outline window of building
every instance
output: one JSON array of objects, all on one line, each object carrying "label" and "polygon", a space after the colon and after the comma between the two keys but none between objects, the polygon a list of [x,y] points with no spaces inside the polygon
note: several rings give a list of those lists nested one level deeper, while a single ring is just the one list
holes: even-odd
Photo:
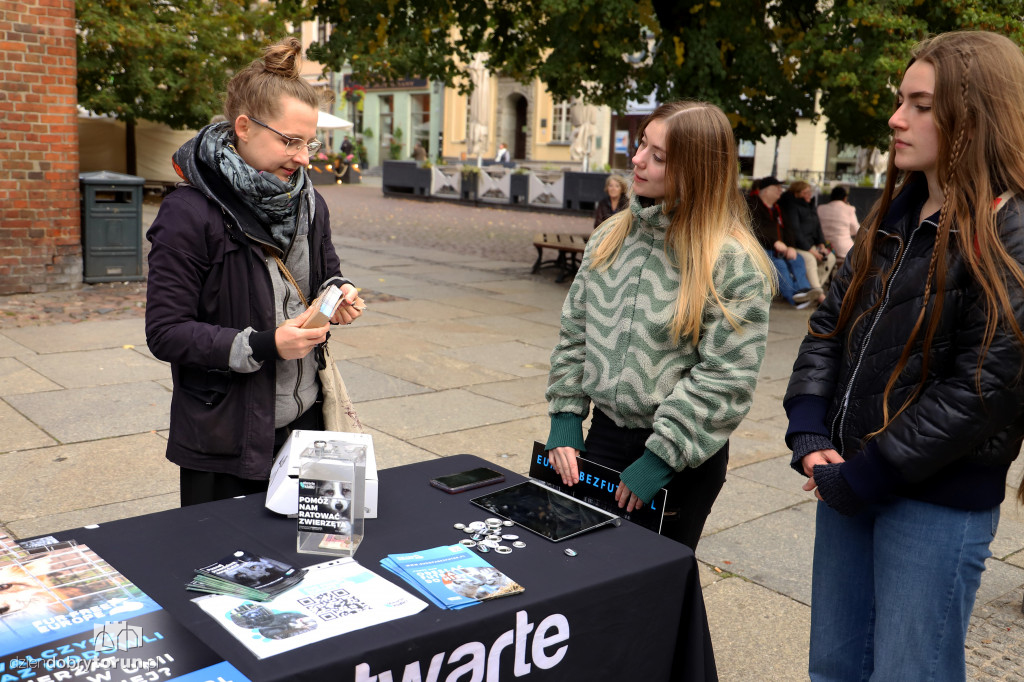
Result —
[{"label": "window of building", "polygon": [[413,128],[411,142],[420,141],[425,148],[428,147],[430,123],[430,95],[427,93],[410,95],[411,115],[411,123]]},{"label": "window of building", "polygon": [[557,143],[569,143],[571,138],[572,126],[570,114],[571,108],[571,103],[567,102],[555,103],[552,121],[552,142]]}]

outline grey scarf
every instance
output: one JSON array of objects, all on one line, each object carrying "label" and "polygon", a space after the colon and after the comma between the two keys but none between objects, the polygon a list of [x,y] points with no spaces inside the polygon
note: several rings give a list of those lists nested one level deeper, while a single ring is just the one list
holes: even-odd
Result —
[{"label": "grey scarf", "polygon": [[312,188],[304,168],[293,175],[290,182],[286,182],[271,173],[256,170],[242,159],[235,146],[233,131],[229,123],[221,123],[205,128],[196,139],[195,154],[203,164],[218,171],[225,182],[231,186],[256,218],[268,229],[272,238],[284,253],[288,253],[296,231],[297,221],[309,221],[314,200]]}]

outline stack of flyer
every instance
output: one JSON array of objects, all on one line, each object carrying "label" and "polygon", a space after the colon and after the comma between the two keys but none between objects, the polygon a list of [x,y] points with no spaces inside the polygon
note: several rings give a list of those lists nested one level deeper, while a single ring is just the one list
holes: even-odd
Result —
[{"label": "stack of flyer", "polygon": [[207,593],[230,595],[257,601],[269,601],[299,583],[306,573],[306,569],[298,569],[288,564],[242,550],[238,550],[223,559],[195,571],[196,575],[186,586],[188,590]]},{"label": "stack of flyer", "polygon": [[493,566],[482,557],[461,544],[454,544],[406,554],[392,554],[381,560],[381,566],[402,578],[437,606],[446,609],[460,609],[488,600],[524,592],[524,588]]}]

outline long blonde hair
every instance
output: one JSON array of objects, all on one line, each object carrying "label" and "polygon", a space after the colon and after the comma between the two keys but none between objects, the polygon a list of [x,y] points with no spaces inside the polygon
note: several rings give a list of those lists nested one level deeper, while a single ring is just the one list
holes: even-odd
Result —
[{"label": "long blonde hair", "polygon": [[[1024,191],[1024,57],[1021,48],[1005,37],[990,32],[960,31],[938,35],[915,46],[909,66],[918,61],[930,63],[936,71],[932,106],[938,137],[938,178],[944,194],[936,236],[919,313],[883,394],[883,424],[871,437],[883,431],[919,397],[928,376],[931,345],[943,311],[948,263],[953,254],[958,255],[981,290],[986,326],[975,376],[976,390],[981,393],[981,368],[998,327],[1011,332],[1024,347],[1024,334],[1016,321],[1009,290],[1024,291],[1024,273],[1000,240],[993,205],[994,197],[1007,190]],[[853,253],[853,275],[833,331],[816,336],[832,337],[866,319],[882,300],[851,323],[854,307],[865,284],[876,275],[870,261],[881,240],[878,232],[894,198],[917,180],[924,181],[919,172],[901,173],[894,165],[894,154],[890,152],[886,184],[882,196],[866,220]],[[890,395],[913,355],[921,352],[921,367],[917,387],[895,411],[889,410]],[[1024,501],[1024,482],[1017,494]]]},{"label": "long blonde hair", "polygon": [[[695,345],[699,341],[705,305],[711,301],[718,305],[735,329],[740,330],[739,322],[729,310],[714,285],[714,267],[727,238],[734,238],[749,256],[765,282],[765,290],[774,294],[776,281],[773,267],[753,234],[747,209],[738,188],[738,162],[735,140],[728,119],[718,107],[705,102],[681,101],[661,105],[642,122],[638,132],[638,140],[652,121],[662,120],[666,127],[666,188],[662,209],[671,219],[665,235],[665,248],[678,268],[680,283],[670,332],[675,343],[686,336]],[[626,209],[612,218],[602,230],[606,232],[591,258],[590,268],[607,267],[614,262],[632,226],[633,214]]]}]

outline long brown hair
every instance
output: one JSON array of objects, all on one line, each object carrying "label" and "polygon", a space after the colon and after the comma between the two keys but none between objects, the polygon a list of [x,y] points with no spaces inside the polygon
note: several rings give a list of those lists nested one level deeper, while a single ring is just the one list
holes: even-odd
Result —
[{"label": "long brown hair", "polygon": [[[662,104],[641,123],[638,134],[640,140],[651,121],[662,120],[666,125],[666,154],[664,210],[672,218],[665,235],[665,247],[679,271],[680,281],[675,312],[669,329],[674,341],[687,336],[694,345],[699,340],[704,308],[708,300],[714,300],[735,329],[740,327],[715,288],[713,278],[714,267],[726,238],[735,238],[764,278],[766,291],[774,292],[775,280],[774,269],[753,234],[746,206],[738,189],[738,163],[735,139],[727,117],[718,107],[704,102],[681,101]],[[614,261],[632,225],[632,212],[626,209],[610,220],[607,234],[596,248],[590,264],[591,268],[606,267]]]},{"label": "long brown hair", "polygon": [[[908,67],[918,61],[930,63],[936,72],[932,108],[938,139],[937,178],[944,193],[934,246],[924,287],[922,306],[899,359],[890,376],[883,395],[883,425],[869,436],[880,434],[919,397],[927,378],[930,349],[944,307],[944,290],[949,260],[954,253],[966,263],[968,271],[980,288],[987,322],[975,377],[976,388],[980,396],[981,367],[998,328],[1003,325],[1024,347],[1024,334],[1015,319],[1009,289],[1024,290],[1024,276],[1018,263],[1008,254],[998,235],[996,216],[991,209],[995,197],[1007,189],[1022,193],[1024,176],[1024,53],[1009,39],[991,32],[961,31],[938,35],[915,46]],[[879,229],[895,198],[918,178],[919,172],[901,173],[895,166],[891,147],[886,184],[882,195],[859,232],[852,265],[853,274],[834,330],[817,336],[832,337],[866,318],[884,299],[884,290],[874,306],[848,325],[865,283],[880,273],[872,272],[872,255],[880,242]],[[921,339],[921,369],[917,387],[894,412],[890,410],[889,397]],[[1017,494],[1024,500],[1024,483]]]}]

